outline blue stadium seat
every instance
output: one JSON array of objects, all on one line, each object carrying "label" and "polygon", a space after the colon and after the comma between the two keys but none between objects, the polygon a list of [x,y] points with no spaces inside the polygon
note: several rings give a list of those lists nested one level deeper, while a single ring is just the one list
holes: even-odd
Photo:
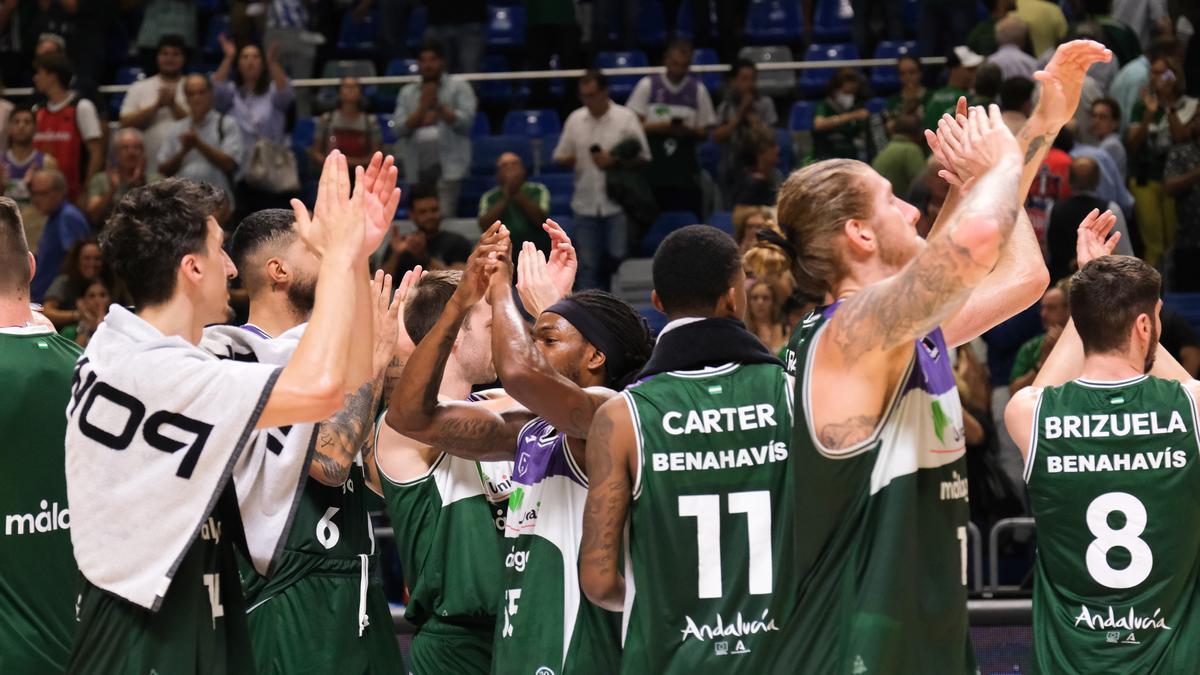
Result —
[{"label": "blue stadium seat", "polygon": [[298,117],[295,122],[292,134],[292,145],[306,150],[312,146],[314,139],[316,122],[317,118],[313,117]]},{"label": "blue stadium seat", "polygon": [[[870,82],[874,93],[889,93],[898,90],[900,85],[896,65],[875,66],[871,71]],[[888,41],[882,41],[877,46],[874,55],[875,59],[894,59],[907,54],[917,55],[917,45],[915,41],[900,42]]]},{"label": "blue stadium seat", "polygon": [[496,186],[496,178],[490,176],[467,176],[463,180],[456,211],[457,213],[466,217],[477,217],[479,203],[482,197],[487,191]]},{"label": "blue stadium seat", "polygon": [[376,50],[376,42],[378,27],[376,16],[372,13],[366,15],[361,23],[355,19],[352,12],[345,12],[341,25],[336,48],[344,55],[356,55],[373,54]]},{"label": "blue stadium seat", "polygon": [[471,138],[475,138],[492,135],[491,129],[489,120],[487,114],[482,111],[477,111],[471,131]]},{"label": "blue stadium seat", "polygon": [[427,26],[427,9],[423,3],[413,3],[417,5],[412,10],[408,18],[405,34],[405,43],[408,48],[414,50],[418,48],[423,41]]},{"label": "blue stadium seat", "polygon": [[693,213],[684,211],[668,211],[660,214],[643,239],[642,246],[642,255],[646,257],[652,257],[657,248],[666,237],[672,232],[688,225],[700,223],[700,219]]},{"label": "blue stadium seat", "polygon": [[[565,80],[561,78],[555,78],[550,80],[549,91],[552,98],[560,100],[566,96],[566,89]],[[560,58],[558,54],[552,54],[548,65],[550,70],[556,70],[560,69]]]},{"label": "blue stadium seat", "polygon": [[1187,321],[1194,331],[1200,332],[1200,293],[1166,293],[1163,299],[1164,307],[1174,311]]},{"label": "blue stadium seat", "polygon": [[473,140],[471,167],[471,174],[479,176],[494,175],[496,160],[502,152],[514,152],[519,155],[527,167],[533,166],[531,140],[523,136],[515,136],[498,135],[478,138]]},{"label": "blue stadium seat", "polygon": [[887,100],[882,97],[872,97],[865,102],[865,106],[868,111],[873,114],[881,113],[886,108]]},{"label": "blue stadium seat", "polygon": [[720,180],[721,176],[719,171],[721,150],[719,145],[714,141],[710,139],[700,145],[698,149],[698,155],[700,166],[704,170],[715,180]]},{"label": "blue stadium seat", "polygon": [[[849,3],[842,0],[816,0],[813,22],[813,29],[814,39],[818,41],[827,41],[848,40],[851,36],[853,17],[853,11]],[[897,0],[888,0],[893,2]]]},{"label": "blue stadium seat", "polygon": [[574,176],[570,174],[544,174],[531,179],[546,186],[550,194],[551,200],[550,213],[571,213],[570,203],[575,187]]},{"label": "blue stadium seat", "polygon": [[[708,48],[696,48],[693,54],[693,65],[718,65],[720,61],[714,49]],[[704,73],[697,73],[697,75],[710,94],[715,94],[720,90],[722,73],[718,72],[708,72]]]},{"label": "blue stadium seat", "polygon": [[[690,40],[694,38],[694,29],[693,14],[690,0],[682,0],[678,8],[676,15],[676,20],[675,33],[678,37]],[[715,13],[715,3],[709,6],[710,18],[710,37],[714,38],[718,37],[718,24],[717,17]]]},{"label": "blue stadium seat", "polygon": [[[812,44],[806,49],[804,61],[819,61],[852,60],[860,58],[857,47],[852,44]],[[835,71],[835,68],[816,68],[801,70],[799,78],[799,86],[803,94],[807,96],[818,96],[825,93],[828,83]]]},{"label": "blue stadium seat", "polygon": [[[596,67],[603,69],[610,68],[643,67],[648,65],[647,55],[641,51],[603,51],[598,53],[595,62]],[[615,101],[624,102],[632,91],[641,76],[633,75],[616,75],[609,78],[609,85],[610,94]]]},{"label": "blue stadium seat", "polygon": [[793,141],[790,132],[784,129],[775,129],[777,144],[779,148],[779,154],[778,167],[785,177],[795,167]]},{"label": "blue stadium seat", "polygon": [[490,47],[512,47],[523,46],[525,39],[525,6],[518,5],[506,7],[489,6],[488,15],[486,44]]},{"label": "blue stadium seat", "polygon": [[708,224],[729,234],[732,236],[734,232],[733,230],[732,215],[731,211],[715,211],[709,216]]},{"label": "blue stadium seat", "polygon": [[751,0],[747,11],[744,37],[748,43],[759,44],[775,44],[796,42],[802,37],[803,25],[799,3],[794,0]]},{"label": "blue stadium seat", "polygon": [[203,56],[219,59],[223,57],[223,51],[217,36],[223,34],[230,35],[229,20],[228,15],[222,14],[211,16],[209,22],[205,40],[202,49]]},{"label": "blue stadium seat", "polygon": [[397,142],[398,138],[395,121],[391,113],[384,113],[376,116],[381,130],[381,138],[384,145],[384,153],[390,152],[390,147]]},{"label": "blue stadium seat", "polygon": [[[479,99],[486,102],[513,104],[514,98],[522,99],[528,97],[528,82],[523,82],[514,88],[510,80],[482,80],[475,83]],[[484,56],[480,67],[482,72],[509,72],[510,68],[508,59],[502,55],[490,54]]]},{"label": "blue stadium seat", "polygon": [[537,158],[536,171],[537,175],[564,173],[573,173],[573,168],[560,165],[554,162],[553,157],[553,153],[559,142],[560,134],[556,134],[544,137],[535,149]]},{"label": "blue stadium seat", "polygon": [[505,116],[502,127],[502,133],[508,135],[521,135],[531,138],[538,138],[561,132],[561,122],[557,112],[549,109],[528,109],[526,110],[510,110]]},{"label": "blue stadium seat", "polygon": [[[381,111],[394,109],[399,91],[403,85],[378,85],[373,100],[376,107]],[[384,72],[384,76],[418,75],[418,62],[414,59],[394,59],[389,61]]]},{"label": "blue stadium seat", "polygon": [[795,102],[792,107],[789,115],[788,130],[792,132],[810,131],[812,127],[815,110],[815,104],[810,101],[799,100]]},{"label": "blue stadium seat", "polygon": [[[117,70],[115,76],[115,84],[120,85],[130,85],[145,77],[143,70],[139,67],[124,67]],[[109,99],[111,118],[116,120],[119,116],[119,111],[125,97],[124,93],[111,95]]]},{"label": "blue stadium seat", "polygon": [[665,14],[661,3],[656,0],[643,0],[639,3],[637,21],[637,36],[638,44],[644,48],[660,46],[666,43],[667,31]]}]

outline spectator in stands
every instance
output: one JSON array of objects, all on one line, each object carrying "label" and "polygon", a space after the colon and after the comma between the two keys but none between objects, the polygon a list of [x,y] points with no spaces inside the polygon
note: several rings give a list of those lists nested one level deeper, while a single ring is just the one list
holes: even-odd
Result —
[{"label": "spectator in stands", "polygon": [[340,82],[337,108],[322,115],[316,125],[313,143],[308,152],[313,169],[318,173],[330,151],[336,149],[346,155],[349,167],[366,166],[375,152],[382,150],[382,132],[377,118],[367,112],[367,105],[362,86],[355,77],[343,77]]},{"label": "spectator in stands", "polygon": [[474,92],[468,83],[447,74],[442,43],[429,41],[422,45],[418,57],[421,82],[405,85],[399,93],[394,115],[398,137],[396,156],[403,158],[405,180],[436,185],[443,210],[449,213],[456,211],[462,180],[469,168],[471,155],[470,132],[474,124],[477,102]]},{"label": "spectator in stands", "polygon": [[905,195],[914,181],[923,173],[926,165],[926,158],[922,145],[924,141],[918,118],[912,115],[902,115],[895,120],[893,134],[889,142],[879,153],[872,162],[872,168],[891,183],[894,195]]},{"label": "spectator in stands", "polygon": [[775,204],[778,189],[784,178],[778,166],[780,153],[777,137],[774,130],[760,125],[750,129],[746,135],[738,161],[740,167],[737,172],[737,179],[733,191],[733,204],[738,205],[756,205],[769,206]]},{"label": "spectator in stands", "polygon": [[1163,254],[1173,246],[1177,224],[1175,203],[1164,191],[1163,176],[1168,151],[1174,145],[1188,140],[1187,125],[1197,113],[1197,100],[1183,95],[1183,84],[1176,67],[1166,58],[1158,58],[1151,62],[1150,85],[1133,108],[1132,121],[1125,140],[1130,159],[1130,191],[1134,194],[1138,226],[1145,246],[1144,258],[1150,265],[1157,265]]},{"label": "spectator in stands", "polygon": [[1034,305],[983,334],[982,338],[987,347],[986,357],[989,382],[991,389],[991,417],[995,425],[998,448],[996,456],[998,468],[1007,477],[1006,481],[1020,489],[1023,484],[1023,464],[1020,452],[1004,427],[1004,410],[1011,397],[1009,388],[1013,366],[1020,348],[1030,339],[1044,332],[1039,313],[1039,307]]},{"label": "spectator in stands", "polygon": [[986,56],[993,54],[998,49],[996,33],[997,24],[1008,16],[1013,7],[1013,0],[986,0],[985,4],[988,10],[988,15],[973,28],[967,37],[965,43],[973,52]]},{"label": "spectator in stands", "polygon": [[445,49],[444,53],[449,61],[447,68],[450,72],[471,73],[478,71],[484,47],[485,27],[488,20],[488,8],[485,0],[455,0],[447,2],[432,1],[428,3],[427,24],[425,39],[442,45]]},{"label": "spectator in stands", "polygon": [[35,124],[34,113],[27,108],[18,108],[11,114],[8,127],[8,147],[0,161],[0,175],[3,179],[3,194],[16,202],[20,209],[27,239],[31,244],[31,251],[36,254],[36,245],[40,237],[45,221],[44,216],[33,206],[29,185],[34,172],[41,169],[57,169],[56,159],[33,147]]},{"label": "spectator in stands", "polygon": [[754,282],[749,291],[746,312],[746,327],[752,333],[773,353],[779,352],[787,345],[788,337],[784,330],[782,319],[782,304],[773,285],[765,280],[759,280]]},{"label": "spectator in stands", "polygon": [[389,243],[389,250],[380,268],[398,278],[418,265],[428,270],[449,269],[462,269],[472,251],[472,243],[460,234],[441,230],[442,219],[437,188],[427,184],[417,184],[410,191],[410,215],[415,229],[403,234],[399,227],[394,228]]},{"label": "spectator in stands", "polygon": [[717,125],[712,134],[713,140],[721,146],[720,180],[725,204],[733,204],[733,187],[737,180],[738,165],[737,158],[744,150],[747,132],[754,126],[774,127],[779,122],[772,98],[757,93],[757,68],[751,60],[739,59],[732,66],[728,93],[716,109]]},{"label": "spectator in stands", "polygon": [[1178,216],[1178,233],[1176,238],[1174,260],[1174,275],[1171,286],[1173,291],[1186,292],[1200,291],[1200,116],[1194,116],[1189,125],[1191,138],[1175,146],[1169,151],[1164,169],[1164,191],[1175,200]]},{"label": "spectator in stands", "polygon": [[914,115],[919,119],[924,119],[925,106],[931,94],[923,84],[921,66],[919,60],[911,54],[906,54],[899,57],[897,65],[897,70],[900,89],[897,93],[887,99],[885,110],[889,118],[893,120],[902,115]]},{"label": "spectator in stands", "polygon": [[1132,115],[1135,105],[1143,96],[1150,83],[1150,70],[1152,61],[1171,58],[1178,50],[1178,44],[1171,37],[1154,41],[1143,55],[1134,60],[1123,65],[1109,87],[1109,95],[1118,102],[1122,115],[1121,128],[1124,133],[1135,120]]},{"label": "spectator in stands", "polygon": [[[286,73],[276,58],[278,45],[273,43],[269,45],[265,56],[257,44],[247,43],[238,48],[223,34],[219,39],[225,56],[211,78],[215,109],[234,119],[241,131],[241,139],[245,156],[235,158],[240,164],[248,161],[257,145],[265,142],[287,147],[286,120],[287,112],[295,98],[294,91]],[[238,188],[238,207],[241,212],[248,213],[262,209],[287,206],[288,195],[259,189],[240,182]]]},{"label": "spectator in stands", "polygon": [[987,57],[987,63],[993,63],[999,67],[1005,80],[1015,77],[1032,78],[1037,69],[1037,61],[1024,51],[1028,28],[1023,20],[1015,16],[1009,16],[995,24],[995,35],[998,48],[994,53]]},{"label": "spectator in stands", "polygon": [[1001,84],[999,95],[999,106],[1005,123],[1014,135],[1023,127],[1033,110],[1033,95],[1035,88],[1035,83],[1030,79],[1022,77],[1015,77],[1006,80]]},{"label": "spectator in stands", "polygon": [[38,58],[35,67],[34,83],[36,90],[46,96],[46,103],[35,110],[36,128],[34,146],[54,157],[67,183],[67,197],[73,201],[79,198],[84,184],[102,170],[104,161],[103,132],[95,104],[66,87],[72,77],[72,67],[64,55],[49,54]]},{"label": "spectator in stands", "polygon": [[1057,342],[1070,318],[1070,310],[1068,300],[1069,278],[1063,278],[1046,290],[1041,300],[1039,310],[1044,333],[1031,338],[1021,345],[1014,360],[1010,376],[1009,391],[1013,393],[1032,384]]},{"label": "spectator in stands", "polygon": [[865,82],[856,69],[842,68],[830,79],[827,96],[815,107],[813,125],[813,160],[819,160],[835,158],[866,159],[867,126],[866,122],[870,115],[865,106]]},{"label": "spectator in stands", "polygon": [[1121,110],[1119,105],[1113,98],[1101,98],[1093,103],[1090,110],[1091,130],[1093,136],[1097,141],[1098,147],[1109,155],[1117,167],[1123,187],[1128,176],[1127,169],[1127,156],[1125,147],[1121,139],[1120,132]]},{"label": "spectator in stands", "polygon": [[129,190],[161,180],[162,176],[155,170],[149,169],[142,133],[135,128],[123,128],[114,135],[115,157],[114,165],[105,172],[96,174],[88,184],[85,205],[85,212],[93,226],[101,228],[112,209]]},{"label": "spectator in stands", "polygon": [[211,184],[229,196],[231,207],[234,203],[232,179],[243,156],[243,139],[240,127],[232,117],[221,114],[213,109],[214,92],[208,76],[196,74],[185,77],[184,90],[190,112],[187,118],[176,121],[172,130],[167,135],[159,151],[159,171],[166,176],[177,176]]},{"label": "spectator in stands", "polygon": [[101,251],[95,237],[87,236],[75,242],[70,248],[63,263],[61,273],[55,277],[45,294],[43,302],[43,313],[59,330],[80,320],[80,313],[77,307],[77,302],[83,295],[90,281],[101,276],[103,272],[103,264]]},{"label": "spectator in stands", "polygon": [[646,136],[637,115],[630,109],[611,101],[607,78],[597,70],[590,70],[578,80],[578,94],[583,106],[568,115],[553,155],[554,162],[574,169],[575,183],[571,203],[575,226],[574,238],[579,261],[577,288],[607,288],[610,262],[622,260],[628,253],[630,232],[629,221],[623,207],[609,195],[607,171],[631,169],[651,161],[651,153]]},{"label": "spectator in stands", "polygon": [[1095,190],[1096,196],[1107,202],[1112,202],[1119,207],[1126,222],[1134,216],[1134,199],[1111,156],[1103,150],[1096,146],[1077,142],[1068,152],[1072,159],[1083,158],[1091,159],[1098,165],[1100,174],[1099,183]]},{"label": "spectator in stands", "polygon": [[83,294],[77,302],[79,320],[76,323],[61,332],[63,336],[72,339],[82,347],[86,347],[90,339],[106,316],[112,301],[116,299],[111,291],[112,284],[102,277],[98,277],[89,281]]},{"label": "spectator in stands", "polygon": [[1081,157],[1072,160],[1069,169],[1070,196],[1055,203],[1049,213],[1046,240],[1048,267],[1052,283],[1073,273],[1073,266],[1076,256],[1076,233],[1081,222],[1094,210],[1099,212],[1110,211],[1118,218],[1113,230],[1122,234],[1114,253],[1120,255],[1133,255],[1132,242],[1123,212],[1117,203],[1098,196],[1097,191],[1101,175],[1098,163],[1093,158]]},{"label": "spectator in stands", "polygon": [[733,209],[731,217],[735,240],[738,244],[740,252],[744,254],[757,244],[757,233],[766,226],[769,221],[774,221],[776,215],[770,206],[750,205],[738,205]]},{"label": "spectator in stands", "polygon": [[1029,37],[1034,54],[1039,56],[1054,48],[1066,38],[1068,31],[1068,26],[1065,16],[1057,4],[1046,0],[1016,0],[1014,15],[1025,22],[1029,30]]},{"label": "spectator in stands", "polygon": [[526,169],[519,155],[507,151],[497,159],[496,166],[497,187],[492,188],[481,197],[478,209],[478,220],[481,231],[485,231],[497,220],[502,221],[510,232],[514,255],[520,250],[526,241],[530,241],[540,250],[548,255],[550,251],[550,238],[541,226],[549,214],[550,194],[545,185],[527,180]]},{"label": "spectator in stands", "polygon": [[31,297],[34,302],[42,302],[46,292],[61,268],[66,253],[76,241],[91,234],[91,229],[83,212],[68,200],[67,181],[60,171],[43,169],[35,171],[29,184],[33,203],[46,219],[44,228],[38,243],[37,268],[31,284]]},{"label": "spectator in stands", "polygon": [[182,38],[186,49],[194,49],[197,44],[197,4],[191,0],[149,0],[145,5],[142,22],[137,35],[136,44],[141,53],[144,70],[151,71],[157,59],[157,52],[162,38],[167,35],[176,35]]},{"label": "spectator in stands", "polygon": [[1140,56],[1142,49],[1137,33],[1122,21],[1113,16],[1113,0],[1082,0],[1082,20],[1097,23],[1102,30],[1102,35],[1099,41],[1111,49],[1116,60],[1122,63],[1128,63]]},{"label": "spectator in stands", "polygon": [[960,97],[969,96],[974,84],[975,71],[984,61],[983,57],[975,53],[965,46],[957,46],[947,56],[947,82],[946,86],[933,92],[925,104],[924,125],[926,129],[936,130],[938,121],[942,115],[948,112],[952,114]]},{"label": "spectator in stands", "polygon": [[1113,3],[1112,16],[1130,27],[1138,37],[1138,41],[1144,48],[1150,46],[1154,35],[1171,34],[1173,30],[1171,13],[1169,13],[1167,0],[1123,0]]},{"label": "spectator in stands", "polygon": [[1003,73],[996,64],[985,62],[976,70],[973,95],[968,97],[968,103],[972,106],[987,106],[994,103],[998,103],[999,91],[1004,79]]},{"label": "spectator in stands", "polygon": [[131,127],[142,130],[150,170],[157,169],[157,154],[165,136],[172,127],[174,122],[187,116],[188,112],[182,84],[186,55],[186,45],[183,38],[176,34],[168,34],[159,39],[156,59],[157,73],[133,83],[126,94],[120,109],[120,124],[124,127]]},{"label": "spectator in stands", "polygon": [[687,211],[702,217],[702,196],[700,188],[700,167],[697,150],[699,145],[709,134],[716,121],[713,105],[707,90],[699,80],[689,74],[693,52],[691,44],[685,41],[675,41],[668,46],[664,55],[665,73],[645,76],[635,86],[626,104],[641,120],[650,146],[652,158],[648,179],[660,209],[664,211]]},{"label": "spectator in stands", "polygon": [[[287,75],[294,79],[304,79],[312,77],[317,48],[316,35],[308,32],[309,18],[309,5],[316,4],[311,0],[273,0],[267,4],[266,21],[266,30],[263,36],[263,45],[277,45],[276,59]],[[297,96],[297,116],[311,116],[310,98],[306,91]]]}]

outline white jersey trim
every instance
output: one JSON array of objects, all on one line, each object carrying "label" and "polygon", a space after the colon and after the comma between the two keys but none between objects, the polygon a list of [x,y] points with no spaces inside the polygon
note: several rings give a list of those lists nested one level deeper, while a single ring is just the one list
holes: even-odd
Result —
[{"label": "white jersey trim", "polygon": [[1028,484],[1033,476],[1033,470],[1035,462],[1038,443],[1040,410],[1045,392],[1044,388],[1039,390],[1032,417],[1030,437],[1030,444],[1023,473],[1026,484]]},{"label": "white jersey trim", "polygon": [[44,325],[36,324],[31,325],[3,327],[0,327],[0,334],[24,336],[29,335],[43,335],[57,334],[57,332]]},{"label": "white jersey trim", "polygon": [[1075,383],[1088,388],[1114,388],[1132,385],[1147,379],[1149,376],[1144,374],[1121,380],[1111,381],[1101,381],[1089,380],[1082,378],[1076,378]]},{"label": "white jersey trim", "polygon": [[1180,388],[1188,398],[1192,412],[1193,422],[1193,435],[1196,439],[1199,449],[1200,447],[1200,409],[1194,396],[1187,386],[1182,383],[1178,383]]},{"label": "white jersey trim", "polygon": [[633,478],[633,488],[631,494],[632,500],[635,501],[640,497],[642,485],[642,477],[644,462],[644,442],[640,417],[636,404],[628,390],[620,392],[630,412],[635,434],[637,455],[636,474]]}]

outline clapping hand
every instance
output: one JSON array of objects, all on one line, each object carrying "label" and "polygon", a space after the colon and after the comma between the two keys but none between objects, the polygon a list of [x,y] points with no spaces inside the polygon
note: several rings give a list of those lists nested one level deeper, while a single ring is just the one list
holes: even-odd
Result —
[{"label": "clapping hand", "polygon": [[519,254],[517,265],[517,291],[525,309],[531,316],[536,317],[564,296],[552,281],[544,253],[536,248],[532,242],[525,242]]},{"label": "clapping hand", "polygon": [[1019,147],[1015,138],[1004,122],[998,107],[992,104],[986,112],[982,107],[975,107],[968,110],[965,123],[946,114],[939,122],[937,137],[941,158],[948,162],[947,170],[938,174],[965,192],[969,190],[974,182],[1002,162],[1006,156],[1019,156]]},{"label": "clapping hand", "polygon": [[1121,237],[1121,232],[1111,232],[1116,223],[1116,216],[1109,210],[1101,214],[1098,209],[1093,209],[1080,224],[1077,231],[1077,265],[1080,270],[1088,263],[1097,258],[1112,254]]},{"label": "clapping hand", "polygon": [[[346,157],[340,151],[334,150],[327,157],[319,180],[316,204],[311,218],[307,209],[299,199],[292,199],[291,203],[296,219],[296,228],[301,238],[320,256],[327,257],[331,255],[344,256],[349,263],[358,260],[364,243],[364,211],[365,191],[360,187],[351,192]],[[356,167],[356,178],[361,181],[364,169]]]},{"label": "clapping hand", "polygon": [[1034,73],[1034,79],[1042,84],[1038,105],[1034,115],[1040,117],[1056,131],[1072,119],[1076,110],[1087,71],[1096,62],[1108,62],[1112,57],[1112,52],[1101,43],[1089,40],[1075,40],[1059,46],[1045,69]]},{"label": "clapping hand", "polygon": [[379,373],[387,366],[392,357],[397,342],[399,329],[397,316],[403,304],[400,288],[392,293],[392,276],[380,270],[376,272],[372,280],[370,298],[374,301],[375,321],[375,345],[373,355],[373,372]]},{"label": "clapping hand", "polygon": [[547,219],[542,228],[549,234],[551,241],[551,248],[547,266],[547,274],[561,297],[570,294],[574,286],[578,265],[578,261],[575,249],[570,238],[559,224],[551,219]]},{"label": "clapping hand", "polygon": [[363,190],[364,235],[363,250],[359,253],[364,257],[368,257],[376,251],[387,234],[400,201],[401,191],[396,186],[398,172],[393,156],[389,155],[385,158],[380,152],[376,152],[356,184],[356,190]]},{"label": "clapping hand", "polygon": [[451,301],[456,303],[464,311],[480,301],[487,293],[493,274],[502,269],[507,270],[508,265],[505,259],[511,245],[508,230],[500,221],[496,221],[483,235],[468,259],[462,277]]}]

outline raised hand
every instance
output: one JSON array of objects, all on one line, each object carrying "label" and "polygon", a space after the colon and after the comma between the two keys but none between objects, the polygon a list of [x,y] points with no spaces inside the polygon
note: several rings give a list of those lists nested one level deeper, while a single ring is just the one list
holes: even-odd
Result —
[{"label": "raised hand", "polygon": [[401,197],[401,191],[396,186],[398,171],[393,157],[389,155],[385,158],[380,152],[376,152],[356,184],[356,192],[362,190],[364,211],[364,238],[362,256],[370,256],[380,246],[390,227]]},{"label": "raised hand", "polygon": [[1080,224],[1077,231],[1077,265],[1080,270],[1089,262],[1097,258],[1112,254],[1121,237],[1121,232],[1111,233],[1116,223],[1116,216],[1110,211],[1105,211],[1102,215],[1098,209],[1093,209]]},{"label": "raised hand", "polygon": [[1096,62],[1109,62],[1113,53],[1098,42],[1087,40],[1075,40],[1059,46],[1045,69],[1035,73],[1033,78],[1042,84],[1038,105],[1034,115],[1043,119],[1055,129],[1060,128],[1072,119],[1076,110],[1087,71]]},{"label": "raised hand", "polygon": [[426,272],[418,265],[411,270],[405,272],[402,278],[396,293],[396,338],[394,344],[394,353],[404,363],[415,348],[415,344],[412,340],[404,324],[404,310],[414,291],[415,287]]},{"label": "raised hand", "polygon": [[375,304],[375,345],[372,360],[373,372],[379,373],[387,366],[392,357],[398,337],[399,328],[397,316],[402,303],[400,289],[392,292],[392,276],[380,270],[375,273],[371,285],[371,297]]},{"label": "raised hand", "polygon": [[220,33],[217,38],[225,58],[232,59],[236,52],[236,45],[225,33]]},{"label": "raised hand", "polygon": [[937,137],[941,154],[949,164],[943,178],[967,192],[975,181],[1001,162],[1005,155],[1019,152],[1017,141],[1003,121],[998,107],[993,105],[986,111],[981,107],[971,108],[965,118],[953,119],[947,114],[940,120]]},{"label": "raised hand", "polygon": [[554,282],[544,255],[532,242],[525,242],[519,254],[517,265],[517,290],[525,310],[535,318],[565,295]]},{"label": "raised hand", "polygon": [[[943,145],[939,139],[937,132],[933,130],[925,129],[924,134],[931,151],[937,161],[944,168],[938,171],[938,175],[948,182],[951,186],[963,189],[966,181],[955,173],[954,165],[947,153],[947,149]],[[960,96],[956,104],[955,117],[951,120],[964,127],[967,123],[968,109],[966,96]]]},{"label": "raised hand", "polygon": [[578,261],[575,249],[570,238],[559,224],[550,218],[543,224],[543,228],[551,238],[551,247],[546,271],[550,279],[559,293],[560,297],[568,295],[573,289],[578,267]]},{"label": "raised hand", "polygon": [[502,268],[506,269],[507,265],[502,257],[506,254],[510,245],[509,232],[500,221],[496,221],[483,235],[467,261],[465,270],[451,301],[458,303],[460,308],[467,309],[481,300],[488,290],[492,275]]}]

